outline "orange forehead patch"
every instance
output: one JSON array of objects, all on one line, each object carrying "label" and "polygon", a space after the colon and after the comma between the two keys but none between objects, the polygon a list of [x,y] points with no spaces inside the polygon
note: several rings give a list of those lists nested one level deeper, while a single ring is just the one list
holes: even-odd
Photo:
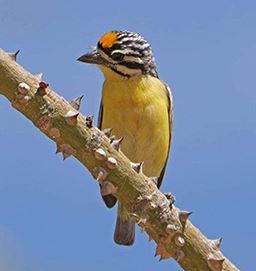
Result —
[{"label": "orange forehead patch", "polygon": [[114,45],[118,39],[118,33],[116,32],[109,32],[105,34],[100,38],[100,40],[99,41],[102,46],[106,48],[108,48],[112,47],[113,43]]}]

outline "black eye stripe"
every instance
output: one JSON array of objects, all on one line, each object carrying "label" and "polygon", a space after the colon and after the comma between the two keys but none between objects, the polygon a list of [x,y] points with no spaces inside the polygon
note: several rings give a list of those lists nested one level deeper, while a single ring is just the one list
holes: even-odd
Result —
[{"label": "black eye stripe", "polygon": [[136,52],[132,53],[128,53],[124,55],[126,56],[130,57],[128,56],[135,57],[139,57],[142,55],[140,53]]},{"label": "black eye stripe", "polygon": [[124,54],[120,52],[117,52],[113,54],[112,53],[111,58],[115,61],[122,61],[125,55]]},{"label": "black eye stripe", "polygon": [[122,61],[124,62],[119,63],[119,64],[131,69],[139,69],[143,71],[144,71],[144,65],[140,63],[134,62]]}]

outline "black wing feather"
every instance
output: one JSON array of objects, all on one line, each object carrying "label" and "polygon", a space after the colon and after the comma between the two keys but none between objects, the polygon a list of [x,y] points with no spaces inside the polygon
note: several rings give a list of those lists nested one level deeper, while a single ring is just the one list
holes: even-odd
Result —
[{"label": "black wing feather", "polygon": [[165,84],[167,95],[169,99],[169,106],[168,110],[169,116],[169,143],[168,152],[164,166],[158,179],[157,187],[160,188],[160,187],[162,183],[166,168],[169,156],[172,139],[172,132],[173,114],[173,104],[171,90],[167,84],[163,82]]}]

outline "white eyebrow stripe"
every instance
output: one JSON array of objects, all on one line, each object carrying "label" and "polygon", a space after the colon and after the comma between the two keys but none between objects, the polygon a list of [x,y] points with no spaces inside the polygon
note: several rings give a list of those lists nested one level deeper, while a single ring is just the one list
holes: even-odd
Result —
[{"label": "white eyebrow stripe", "polygon": [[[99,48],[98,50],[102,57],[108,61],[109,63],[113,64],[117,64],[117,62],[115,61],[101,50]],[[143,63],[143,61],[136,57],[130,56],[124,56],[124,60],[130,62]],[[111,54],[121,52],[119,53],[123,53],[123,51],[121,50],[116,50],[111,53]],[[133,52],[132,50],[131,52]]]},{"label": "white eyebrow stripe", "polygon": [[125,55],[125,54],[134,53],[134,51],[132,49],[128,48],[125,49],[121,50],[123,49],[119,50],[118,49],[111,52],[111,56],[112,55],[116,53],[121,53]]}]

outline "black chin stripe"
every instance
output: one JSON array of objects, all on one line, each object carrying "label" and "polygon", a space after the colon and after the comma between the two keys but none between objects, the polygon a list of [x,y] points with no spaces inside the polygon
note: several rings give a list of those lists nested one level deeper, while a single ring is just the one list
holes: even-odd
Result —
[{"label": "black chin stripe", "polygon": [[140,69],[143,73],[144,69],[144,64],[139,63],[135,62],[132,62],[124,61],[122,62],[118,65],[122,65],[128,68],[133,69]]},{"label": "black chin stripe", "polygon": [[110,67],[110,69],[118,74],[127,78],[130,78],[130,75],[126,74],[123,73],[119,71],[112,67]]},{"label": "black chin stripe", "polygon": [[[141,70],[142,73],[144,73],[145,69],[144,64],[139,63],[135,62],[132,62],[124,61],[117,64],[120,65],[127,67],[125,68],[133,69],[137,69]],[[131,76],[131,75],[123,73],[120,71],[116,69],[114,68],[116,67],[110,67],[111,69],[112,70],[122,76],[124,76],[128,78]]]},{"label": "black chin stripe", "polygon": [[98,43],[97,47],[101,50],[106,54],[109,56],[111,55],[111,51],[112,52],[115,50],[120,50],[122,49],[120,44],[118,43],[115,44],[110,47],[103,47],[98,41]]}]

